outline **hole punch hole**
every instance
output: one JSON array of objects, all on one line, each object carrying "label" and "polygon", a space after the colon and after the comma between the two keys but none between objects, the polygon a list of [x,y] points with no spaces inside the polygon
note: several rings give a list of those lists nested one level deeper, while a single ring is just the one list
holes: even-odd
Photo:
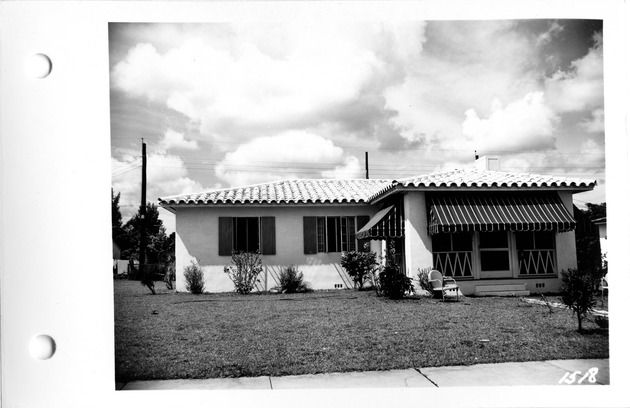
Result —
[{"label": "hole punch hole", "polygon": [[32,357],[36,359],[42,360],[46,360],[52,357],[56,350],[56,346],[55,342],[53,338],[47,335],[39,335],[32,338],[29,345],[29,350]]},{"label": "hole punch hole", "polygon": [[52,63],[49,57],[44,54],[38,53],[28,57],[26,63],[26,69],[27,75],[38,79],[42,79],[47,77],[51,73],[52,69]]}]

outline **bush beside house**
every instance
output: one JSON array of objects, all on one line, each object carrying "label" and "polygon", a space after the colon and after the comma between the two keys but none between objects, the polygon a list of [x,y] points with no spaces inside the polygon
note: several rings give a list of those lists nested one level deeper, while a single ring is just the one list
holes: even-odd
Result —
[{"label": "bush beside house", "polygon": [[340,265],[344,269],[354,282],[355,288],[363,289],[365,282],[369,281],[372,275],[372,273],[377,267],[376,253],[372,252],[348,251],[342,253]]},{"label": "bush beside house", "polygon": [[426,267],[418,270],[418,272],[417,276],[419,285],[421,289],[429,293],[429,294],[433,294],[433,287],[431,283],[429,281],[429,274],[434,269],[430,267]]},{"label": "bush beside house", "polygon": [[244,252],[240,251],[232,253],[232,262],[235,266],[228,266],[224,267],[224,273],[227,274],[234,284],[236,292],[240,294],[249,294],[254,288],[259,276],[263,270],[261,254],[258,251],[254,252]]},{"label": "bush beside house", "polygon": [[307,292],[311,291],[310,285],[303,280],[303,273],[299,271],[297,267],[293,265],[289,265],[288,267],[284,268],[281,272],[279,276],[279,290],[283,293],[298,293]]},{"label": "bush beside house", "polygon": [[186,283],[186,287],[188,291],[194,294],[199,294],[203,293],[205,289],[204,278],[204,273],[202,268],[197,262],[193,260],[190,265],[184,268],[184,275]]}]

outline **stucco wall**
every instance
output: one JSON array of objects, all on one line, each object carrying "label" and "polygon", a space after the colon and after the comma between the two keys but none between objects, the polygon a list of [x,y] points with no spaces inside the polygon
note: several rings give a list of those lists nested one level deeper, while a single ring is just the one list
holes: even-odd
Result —
[{"label": "stucco wall", "polygon": [[[313,289],[334,289],[336,283],[346,287],[352,284],[340,266],[340,252],[304,255],[303,216],[357,216],[362,215],[373,216],[378,209],[368,206],[347,205],[277,206],[217,207],[183,207],[177,209],[176,232],[177,291],[185,291],[184,267],[190,264],[192,259],[196,259],[204,269],[206,292],[221,292],[234,290],[233,283],[223,271],[224,266],[231,265],[231,258],[227,256],[219,256],[218,239],[218,217],[249,217],[271,216],[275,217],[276,235],[276,255],[263,255],[263,264],[269,271],[267,289],[273,287],[272,275],[276,275],[282,267],[292,264],[297,266],[304,275],[304,280],[310,283]],[[378,245],[374,241],[372,250],[378,250]]]},{"label": "stucco wall", "polygon": [[[559,276],[561,276],[562,271],[571,268],[577,268],[577,257],[576,248],[575,231],[568,231],[570,232],[556,233],[556,247],[558,271]],[[571,192],[559,192],[559,196],[569,213],[573,216],[573,198]]]},{"label": "stucco wall", "polygon": [[405,255],[406,275],[415,279],[417,275],[418,269],[433,266],[432,246],[432,242],[428,232],[428,225],[425,192],[409,192],[404,196],[405,232]]}]

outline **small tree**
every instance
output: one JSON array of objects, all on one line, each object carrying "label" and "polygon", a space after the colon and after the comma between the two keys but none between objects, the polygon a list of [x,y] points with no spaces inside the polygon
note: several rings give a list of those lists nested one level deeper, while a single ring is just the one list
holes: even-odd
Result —
[{"label": "small tree", "polygon": [[307,283],[303,281],[303,273],[298,270],[298,268],[293,265],[289,265],[280,272],[279,277],[280,290],[284,293],[297,293],[310,291],[310,287]]},{"label": "small tree", "polygon": [[205,288],[204,279],[204,275],[202,267],[194,260],[193,260],[190,265],[184,268],[184,277],[186,282],[186,286],[187,290],[193,294],[199,294],[203,293]]},{"label": "small tree", "polygon": [[232,252],[232,263],[236,266],[228,266],[224,267],[224,273],[226,273],[234,283],[236,292],[240,294],[249,294],[254,288],[259,276],[263,269],[261,256],[259,252],[240,252]]},{"label": "small tree", "polygon": [[175,263],[173,262],[169,262],[166,266],[166,272],[163,279],[168,289],[171,290],[174,288],[174,283],[176,279]]},{"label": "small tree", "polygon": [[562,300],[565,305],[570,308],[577,317],[578,321],[578,332],[582,332],[582,320],[585,315],[592,310],[596,302],[595,297],[603,272],[601,269],[592,269],[584,268],[582,269],[570,269],[562,272],[563,289]]},{"label": "small tree", "polygon": [[156,293],[155,289],[154,274],[152,268],[148,268],[145,264],[145,268],[142,274],[141,280],[141,284],[149,289],[154,296]]},{"label": "small tree", "polygon": [[363,289],[364,284],[370,277],[372,272],[377,266],[376,253],[370,252],[349,251],[347,252],[343,252],[341,258],[341,265],[352,279],[356,288]]}]

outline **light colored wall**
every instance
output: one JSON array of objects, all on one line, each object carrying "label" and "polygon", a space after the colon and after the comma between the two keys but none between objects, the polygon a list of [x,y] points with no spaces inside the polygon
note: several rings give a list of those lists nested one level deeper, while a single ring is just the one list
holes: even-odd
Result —
[{"label": "light colored wall", "polygon": [[[576,248],[575,231],[568,231],[570,232],[556,233],[556,247],[558,271],[560,277],[562,272],[562,271],[571,268],[577,268],[577,257]],[[561,200],[570,214],[573,216],[573,198],[571,193],[561,191],[559,194]]]},{"label": "light colored wall", "polygon": [[[310,283],[313,289],[334,289],[334,284],[342,284],[345,288],[351,283],[340,265],[340,253],[321,253],[310,255],[304,255],[303,228],[303,216],[353,216],[366,215],[372,217],[379,209],[366,205],[345,205],[277,206],[209,207],[183,207],[177,209],[176,232],[177,291],[185,291],[184,267],[190,264],[193,257],[204,267],[206,291],[211,292],[234,291],[234,285],[222,269],[231,264],[230,256],[218,256],[218,217],[247,217],[274,216],[276,226],[276,255],[263,255],[263,264],[270,270],[269,276],[268,289],[274,286],[271,275],[276,275],[282,267],[292,264],[297,266],[304,275],[304,280]],[[378,249],[378,243],[372,242],[373,250]]]},{"label": "light colored wall", "polygon": [[428,220],[426,208],[426,197],[424,192],[408,192],[404,197],[405,231],[405,255],[406,275],[415,279],[419,268],[430,267],[433,265],[432,247],[432,242],[428,232]]},{"label": "light colored wall", "polygon": [[[539,278],[522,278],[500,279],[478,280],[458,280],[457,283],[462,294],[467,296],[475,294],[475,286],[481,286],[504,285],[518,285],[525,284],[525,290],[528,290],[531,294],[544,293],[557,293],[561,291],[562,282],[560,277],[543,277]],[[544,286],[537,287],[537,284],[544,284]]]}]

